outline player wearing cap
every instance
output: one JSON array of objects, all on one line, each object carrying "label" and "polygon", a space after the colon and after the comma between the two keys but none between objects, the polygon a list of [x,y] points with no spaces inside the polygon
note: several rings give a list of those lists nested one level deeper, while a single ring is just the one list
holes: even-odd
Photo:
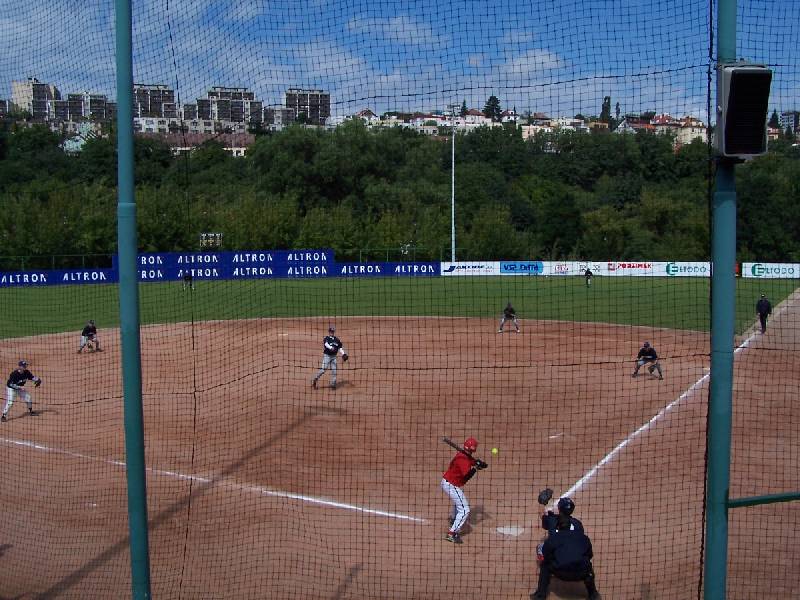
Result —
[{"label": "player wearing cap", "polygon": [[663,373],[659,362],[657,353],[654,347],[652,347],[648,341],[645,341],[642,347],[639,351],[637,357],[635,369],[631,376],[632,377],[637,377],[639,369],[647,363],[653,363],[647,368],[651,376],[656,369],[659,375],[659,380],[663,380]]},{"label": "player wearing cap", "polygon": [[328,334],[323,340],[323,355],[322,366],[312,381],[312,388],[316,389],[318,380],[329,367],[331,370],[331,381],[330,386],[332,390],[336,390],[337,368],[337,358],[340,353],[344,361],[347,361],[349,357],[344,349],[341,341],[335,334],[335,326],[329,326]]},{"label": "player wearing cap", "polygon": [[34,415],[30,393],[24,390],[24,386],[27,381],[32,381],[37,388],[41,383],[41,379],[33,374],[27,369],[28,363],[24,360],[20,360],[16,369],[12,371],[7,381],[7,399],[0,420],[7,421],[7,415],[9,410],[13,404],[14,400],[18,397],[25,401],[27,405],[29,414]]},{"label": "player wearing cap", "polygon": [[450,529],[445,537],[447,541],[457,544],[463,543],[460,535],[460,531],[467,521],[470,511],[469,504],[463,491],[463,487],[475,474],[478,470],[485,467],[485,463],[482,463],[472,456],[479,444],[475,438],[469,436],[464,443],[463,451],[459,451],[451,461],[441,481],[441,488],[450,498],[452,502],[450,517]]},{"label": "player wearing cap", "polygon": [[97,336],[97,331],[94,320],[89,320],[82,330],[81,333],[80,346],[77,352],[80,353],[88,344],[91,351],[103,351],[100,347],[99,340]]}]

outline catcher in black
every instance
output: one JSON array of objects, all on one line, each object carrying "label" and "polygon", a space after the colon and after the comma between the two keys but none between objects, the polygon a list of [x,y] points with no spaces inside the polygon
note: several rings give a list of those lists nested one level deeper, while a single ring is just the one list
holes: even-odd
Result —
[{"label": "catcher in black", "polygon": [[35,387],[41,386],[41,379],[33,374],[27,369],[28,365],[27,361],[20,360],[16,369],[12,371],[7,381],[7,398],[1,417],[2,422],[7,421],[7,415],[9,410],[13,404],[14,400],[18,397],[25,401],[27,405],[29,414],[36,415],[32,408],[32,400],[29,392],[24,390],[24,386],[27,381],[32,381]]},{"label": "catcher in black", "polygon": [[635,369],[631,376],[632,377],[637,377],[639,369],[647,363],[652,363],[648,368],[649,373],[652,375],[657,370],[659,375],[659,380],[663,380],[663,374],[655,348],[649,344],[646,340],[638,353]]},{"label": "catcher in black", "polygon": [[547,596],[550,581],[553,576],[564,581],[583,581],[589,600],[599,600],[600,597],[595,585],[595,577],[591,561],[593,554],[591,542],[583,530],[582,524],[569,513],[561,508],[563,502],[566,509],[569,504],[574,511],[574,503],[568,498],[562,498],[559,502],[559,512],[556,516],[551,510],[542,517],[543,527],[548,526],[548,537],[538,550],[541,554],[539,575],[537,588],[530,596],[531,600],[544,600]]},{"label": "catcher in black", "polygon": [[318,380],[329,367],[332,370],[330,386],[332,390],[336,390],[337,368],[337,356],[341,353],[343,361],[347,361],[349,357],[343,347],[342,343],[339,338],[335,336],[335,327],[331,326],[328,331],[328,335],[323,340],[323,357],[322,366],[312,381],[312,388],[316,389]]},{"label": "catcher in black", "polygon": [[768,316],[771,314],[772,310],[771,304],[763,292],[756,304],[756,311],[760,321],[761,331],[762,335],[766,332]]},{"label": "catcher in black", "polygon": [[498,333],[503,333],[504,324],[508,321],[512,321],[515,327],[515,331],[519,334],[520,329],[516,315],[515,309],[513,307],[510,300],[503,311],[503,315],[500,320],[499,326]]},{"label": "catcher in black", "polygon": [[93,320],[89,320],[82,330],[81,333],[81,338],[79,350],[76,352],[81,353],[86,346],[88,345],[91,351],[103,351],[100,347],[99,340],[97,336],[97,329]]}]

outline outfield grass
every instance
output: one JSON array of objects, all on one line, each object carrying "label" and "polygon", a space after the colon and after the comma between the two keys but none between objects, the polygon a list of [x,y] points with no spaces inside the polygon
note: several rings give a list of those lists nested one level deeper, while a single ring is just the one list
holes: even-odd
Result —
[{"label": "outfield grass", "polygon": [[[143,324],[264,317],[365,316],[499,317],[506,302],[511,301],[522,319],[546,319],[638,325],[702,331],[709,330],[709,280],[702,278],[595,278],[591,287],[587,288],[582,277],[468,277],[258,280],[254,281],[197,281],[195,291],[183,291],[181,282],[141,284],[140,304]],[[118,326],[118,289],[116,285],[87,285],[79,286],[0,288],[0,339],[65,331],[77,331],[92,317],[100,328]],[[798,286],[795,280],[737,279],[737,334],[751,325],[755,319],[754,304],[763,290],[775,306]]]}]

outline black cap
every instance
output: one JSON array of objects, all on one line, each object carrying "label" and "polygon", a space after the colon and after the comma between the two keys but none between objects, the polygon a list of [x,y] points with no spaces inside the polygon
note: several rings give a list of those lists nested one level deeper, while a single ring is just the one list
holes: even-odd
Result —
[{"label": "black cap", "polygon": [[19,367],[24,367],[28,366],[28,362],[25,360],[20,360],[18,364]]}]

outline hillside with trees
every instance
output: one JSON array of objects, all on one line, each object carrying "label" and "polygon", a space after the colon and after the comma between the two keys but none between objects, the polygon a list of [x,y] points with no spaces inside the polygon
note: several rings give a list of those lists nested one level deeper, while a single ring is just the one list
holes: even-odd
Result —
[{"label": "hillside with trees", "polygon": [[[386,256],[386,249],[410,248],[416,260],[450,259],[451,147],[449,138],[425,136],[400,127],[371,130],[355,119],[332,131],[294,126],[277,133],[259,136],[245,158],[233,158],[212,140],[188,155],[174,156],[160,139],[138,137],[135,144],[139,242],[142,251],[198,250],[199,232],[223,232],[225,249],[330,247],[345,261]],[[645,133],[633,135],[565,133],[542,134],[525,142],[516,126],[483,128],[457,136],[455,166],[458,259],[542,259],[698,260],[709,258],[709,178],[713,176],[706,146],[698,141],[674,151],[670,137]],[[112,254],[116,248],[116,162],[114,137],[91,139],[79,154],[68,155],[59,148],[60,138],[42,126],[0,132],[0,256]],[[800,150],[783,141],[771,143],[769,154],[738,167],[739,260],[800,261],[800,206]]]}]

